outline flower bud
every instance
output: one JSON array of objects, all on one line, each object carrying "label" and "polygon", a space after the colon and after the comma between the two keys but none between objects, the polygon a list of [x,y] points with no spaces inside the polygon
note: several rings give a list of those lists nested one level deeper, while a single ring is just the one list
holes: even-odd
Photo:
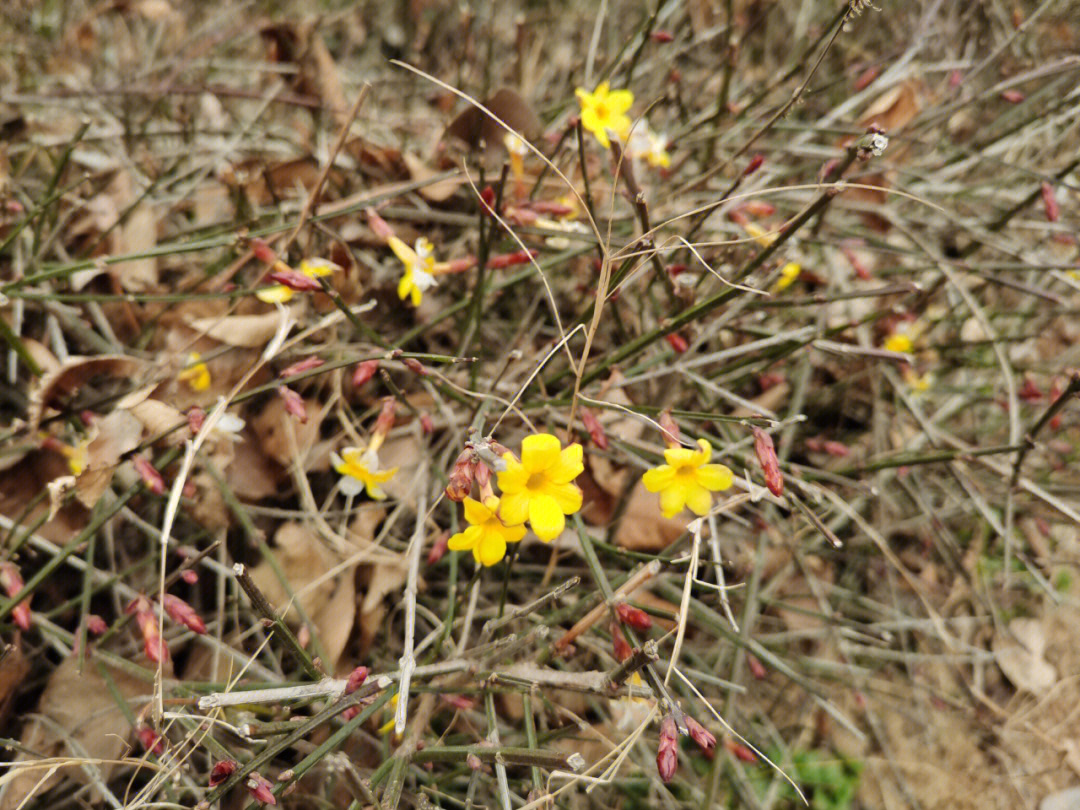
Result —
[{"label": "flower bud", "polygon": [[496,196],[494,189],[490,185],[486,185],[480,192],[481,205],[482,209],[486,215],[491,216],[494,212],[494,207]]},{"label": "flower bud", "polygon": [[[0,585],[9,597],[14,597],[23,590],[24,582],[18,569],[12,562],[2,562],[0,566]],[[12,621],[24,631],[29,631],[31,626],[30,596],[28,597],[13,608],[11,612]]]},{"label": "flower bud", "polygon": [[378,369],[379,361],[374,359],[359,363],[354,371],[352,379],[352,383],[354,387],[360,387],[370,380],[375,374]]},{"label": "flower bud", "polygon": [[394,425],[395,420],[396,400],[392,397],[386,397],[383,401],[381,409],[374,426],[373,432],[385,436],[391,430]]},{"label": "flower bud", "polygon": [[636,630],[643,631],[650,629],[652,626],[652,619],[646,612],[638,608],[632,606],[624,602],[622,602],[615,606],[615,612],[620,621]]},{"label": "flower bud", "polygon": [[154,494],[163,494],[166,490],[165,484],[163,478],[160,473],[146,457],[141,454],[135,454],[131,459],[133,467],[139,475],[147,489]]},{"label": "flower bud", "polygon": [[840,442],[832,440],[825,440],[822,444],[823,451],[830,455],[836,457],[846,457],[850,454],[850,450],[847,446]]},{"label": "flower bud", "polygon": [[288,366],[279,373],[279,378],[285,378],[292,377],[321,366],[325,363],[322,359],[316,356],[311,356]]},{"label": "flower bud", "polygon": [[744,170],[743,175],[745,177],[750,175],[757,171],[764,163],[764,156],[759,153],[752,156],[752,157]]},{"label": "flower bud", "polygon": [[734,756],[741,761],[749,763],[757,762],[757,758],[753,751],[745,745],[729,739],[725,741],[725,748]]},{"label": "flower bud", "polygon": [[86,618],[86,628],[89,633],[96,636],[103,634],[107,629],[107,625],[103,618],[96,614],[88,614]]},{"label": "flower bud", "polygon": [[435,428],[433,420],[431,416],[426,410],[420,413],[420,424],[422,432],[426,435],[429,435],[433,433]]},{"label": "flower bud", "polygon": [[367,219],[368,225],[377,237],[384,240],[388,240],[395,235],[393,230],[389,224],[376,212],[374,208],[366,208],[365,213]]},{"label": "flower bud", "polygon": [[772,437],[758,426],[752,426],[754,438],[754,448],[765,478],[766,485],[774,496],[779,497],[783,494],[783,478]]},{"label": "flower bud", "polygon": [[287,386],[279,386],[277,390],[284,402],[285,410],[302,424],[306,423],[308,418],[304,401],[300,395]]},{"label": "flower bud", "polygon": [[466,448],[458,457],[452,469],[445,492],[449,499],[456,502],[462,502],[472,492],[472,484],[478,465],[478,461],[470,448]]},{"label": "flower bud", "polygon": [[234,760],[229,759],[216,762],[213,766],[208,781],[210,788],[215,787],[221,784],[238,769],[238,763]]},{"label": "flower bud", "polygon": [[193,406],[187,411],[188,425],[191,433],[196,434],[201,430],[205,421],[206,415],[205,411],[200,406]]},{"label": "flower bud", "polygon": [[755,656],[749,653],[747,653],[746,659],[748,668],[755,679],[764,679],[767,675],[767,670],[760,660]]},{"label": "flower bud", "polygon": [[466,763],[469,768],[474,771],[478,771],[482,769],[482,763],[479,757],[473,753],[468,753],[466,759]]},{"label": "flower bud", "polygon": [[487,268],[499,269],[517,265],[529,263],[539,252],[535,250],[525,250],[512,253],[498,255],[490,258],[487,263]]},{"label": "flower bud", "polygon": [[198,573],[193,569],[189,568],[182,571],[180,575],[181,579],[186,583],[190,585],[198,584],[197,583],[199,579]]},{"label": "flower bud", "polygon": [[581,419],[593,442],[599,450],[607,450],[610,446],[605,432],[596,415],[590,410],[583,407],[581,410]]},{"label": "flower bud", "polygon": [[163,737],[155,732],[153,729],[145,725],[140,725],[136,730],[136,734],[144,750],[159,755],[163,754],[165,749]]},{"label": "flower bud", "polygon": [[667,784],[673,778],[678,766],[678,746],[677,741],[678,731],[674,720],[670,714],[663,718],[660,728],[657,758],[657,769],[662,780]]},{"label": "flower bud", "polygon": [[676,353],[683,353],[687,351],[689,347],[687,340],[682,336],[675,332],[665,335],[665,339]]},{"label": "flower bud", "polygon": [[427,369],[420,363],[420,361],[414,358],[401,358],[404,365],[412,372],[420,376],[427,376],[429,373]]},{"label": "flower bud", "polygon": [[277,255],[267,243],[261,239],[256,238],[251,240],[250,244],[250,248],[255,258],[265,264],[272,265],[277,262]]},{"label": "flower bud", "polygon": [[685,720],[690,736],[694,741],[703,751],[708,752],[712,750],[715,746],[717,741],[714,735],[693,718],[687,715]]},{"label": "flower bud", "polygon": [[681,437],[681,432],[671,415],[670,411],[666,410],[660,414],[658,421],[659,425],[664,432],[664,441],[670,447],[676,447],[680,445]]},{"label": "flower bud", "polygon": [[156,664],[168,661],[170,657],[168,648],[159,632],[157,615],[150,609],[149,603],[143,596],[136,600],[135,619],[144,641],[144,653],[150,661]]},{"label": "flower bud", "polygon": [[437,536],[430,549],[427,558],[427,565],[431,566],[437,564],[445,554],[448,549],[448,542],[450,535],[450,531],[443,531]]},{"label": "flower bud", "polygon": [[621,626],[617,621],[612,620],[610,627],[610,631],[613,641],[614,656],[618,662],[622,663],[632,655],[632,647],[626,639]]},{"label": "flower bud", "polygon": [[1043,182],[1041,186],[1041,193],[1044,205],[1046,219],[1050,222],[1058,222],[1060,215],[1060,211],[1058,203],[1056,199],[1054,186],[1047,182]]},{"label": "flower bud", "polygon": [[276,798],[272,792],[272,783],[261,775],[253,772],[249,775],[245,785],[252,796],[255,800],[264,804],[272,805],[276,805]]},{"label": "flower bud", "polygon": [[316,278],[290,268],[280,268],[267,273],[267,279],[299,292],[310,292],[322,290],[322,286]]},{"label": "flower bud", "polygon": [[672,42],[674,39],[674,35],[666,30],[658,29],[653,31],[650,35],[653,41],[663,44]]},{"label": "flower bud", "polygon": [[192,606],[182,599],[171,594],[165,593],[163,599],[163,605],[166,612],[174,622],[184,625],[190,630],[200,635],[206,633],[206,626]]},{"label": "flower bud", "polygon": [[370,672],[368,667],[364,666],[357,666],[350,674],[347,679],[344,694],[348,695],[356,691],[366,680]]}]

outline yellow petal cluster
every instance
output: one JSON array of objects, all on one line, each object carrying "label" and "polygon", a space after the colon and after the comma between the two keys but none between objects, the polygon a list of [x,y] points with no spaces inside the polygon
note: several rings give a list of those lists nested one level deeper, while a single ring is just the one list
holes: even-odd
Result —
[{"label": "yellow petal cluster", "polygon": [[561,534],[565,526],[565,517],[580,510],[582,503],[582,490],[571,482],[583,471],[583,451],[580,444],[575,443],[563,448],[557,438],[550,434],[532,434],[523,440],[520,462],[510,453],[503,454],[508,468],[498,473],[498,485],[503,493],[498,515],[506,525],[522,524],[527,520],[537,537],[544,542],[550,542]]},{"label": "yellow petal cluster", "polygon": [[465,518],[470,525],[464,530],[450,537],[448,541],[448,548],[453,551],[471,551],[476,561],[486,567],[493,566],[502,560],[506,553],[508,543],[520,542],[526,532],[524,525],[506,525],[498,516],[500,500],[497,496],[490,496],[482,503],[467,496],[463,502]]},{"label": "yellow petal cluster", "polygon": [[386,495],[379,485],[393,478],[398,471],[397,467],[387,470],[378,470],[378,457],[372,448],[346,447],[342,451],[341,457],[336,453],[331,453],[331,462],[335,471],[342,475],[340,489],[346,496],[355,496],[365,489],[370,497],[377,500],[385,499]]},{"label": "yellow petal cluster", "polygon": [[801,265],[794,262],[787,262],[781,269],[780,276],[772,286],[772,292],[780,292],[792,285],[798,278],[801,273]]},{"label": "yellow petal cluster", "polygon": [[415,249],[411,248],[396,236],[390,236],[387,241],[388,245],[404,266],[404,272],[399,282],[398,293],[400,299],[410,298],[414,306],[420,306],[423,292],[437,284],[433,271],[435,264],[434,249],[432,243],[427,239],[422,237],[416,241]]},{"label": "yellow petal cluster", "polygon": [[698,439],[698,450],[680,447],[668,448],[663,452],[667,463],[649,470],[643,474],[643,484],[648,491],[660,493],[661,509],[665,517],[671,518],[687,507],[701,517],[709,512],[712,501],[711,492],[726,490],[733,484],[733,475],[730,469],[723,465],[710,463],[712,451],[711,445],[703,439]]},{"label": "yellow petal cluster", "polygon": [[610,148],[609,132],[613,132],[625,141],[632,125],[630,119],[626,114],[634,102],[633,94],[628,90],[610,90],[609,82],[602,82],[592,94],[580,87],[575,90],[581,109],[581,121],[583,128],[593,134],[604,148]]},{"label": "yellow petal cluster", "polygon": [[[256,291],[255,294],[258,299],[266,303],[284,303],[290,301],[296,293],[292,288],[282,284],[275,284]],[[339,267],[326,259],[303,259],[300,265],[299,272],[312,279],[332,274]]]},{"label": "yellow petal cluster", "polygon": [[202,362],[200,352],[190,352],[187,358],[187,365],[177,375],[178,380],[186,383],[193,391],[203,391],[209,388],[211,381],[211,376],[206,363]]}]

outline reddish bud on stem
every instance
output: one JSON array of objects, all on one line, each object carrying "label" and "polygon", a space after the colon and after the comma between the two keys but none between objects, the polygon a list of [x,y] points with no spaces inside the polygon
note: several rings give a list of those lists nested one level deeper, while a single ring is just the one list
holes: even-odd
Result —
[{"label": "reddish bud on stem", "polygon": [[193,569],[188,568],[182,571],[180,576],[183,581],[189,585],[193,585],[197,583],[199,579],[198,573]]},{"label": "reddish bud on stem", "polygon": [[394,236],[394,232],[390,225],[372,208],[365,209],[366,218],[369,226],[376,236],[385,241]]},{"label": "reddish bud on stem", "polygon": [[107,625],[103,618],[96,614],[88,614],[86,618],[86,628],[89,633],[96,636],[104,633],[107,629]]},{"label": "reddish bud on stem", "polygon": [[682,336],[677,333],[670,333],[665,335],[665,339],[676,353],[682,353],[686,352],[689,346],[687,340]]},{"label": "reddish bud on stem", "polygon": [[163,478],[160,473],[146,457],[140,454],[135,454],[131,459],[133,465],[145,485],[149,491],[155,494],[163,494],[166,489]]},{"label": "reddish bud on stem", "polygon": [[269,265],[273,265],[277,260],[277,255],[269,245],[261,239],[256,238],[251,240],[250,245],[250,249],[257,260]]},{"label": "reddish bud on stem", "polygon": [[658,422],[664,433],[663,439],[668,446],[679,446],[680,442],[681,432],[678,426],[674,421],[669,410],[665,410],[660,415]]},{"label": "reddish bud on stem", "polygon": [[295,270],[282,268],[268,272],[267,278],[292,290],[299,292],[310,292],[322,290],[322,286],[317,279]]},{"label": "reddish bud on stem", "polygon": [[238,764],[235,760],[223,760],[215,763],[211,771],[208,782],[210,787],[215,787],[221,784],[232,774],[237,770]]},{"label": "reddish bud on stem", "polygon": [[206,415],[205,411],[199,406],[192,406],[187,413],[189,429],[193,434],[197,434],[202,428],[205,421]]},{"label": "reddish bud on stem", "polygon": [[512,253],[498,255],[490,258],[487,263],[487,267],[493,269],[499,269],[517,265],[529,263],[539,252],[535,250],[525,250]]},{"label": "reddish bud on stem", "polygon": [[752,426],[755,452],[763,471],[767,487],[774,496],[779,497],[783,494],[783,479],[775,449],[772,437],[758,426]]},{"label": "reddish bud on stem", "polygon": [[765,667],[757,657],[751,654],[747,653],[747,662],[748,668],[755,679],[764,679],[767,675],[767,671]]},{"label": "reddish bud on stem", "polygon": [[632,647],[626,639],[621,626],[617,621],[613,620],[610,625],[610,630],[613,640],[614,656],[619,663],[623,662],[632,655]]},{"label": "reddish bud on stem", "polygon": [[182,599],[171,594],[164,594],[163,606],[166,612],[173,621],[182,624],[192,631],[200,635],[206,633],[206,626],[192,606]]},{"label": "reddish bud on stem", "polygon": [[1025,95],[1021,92],[1017,90],[1006,90],[1001,93],[1001,98],[1009,103],[1016,104],[1021,102],[1025,99]]},{"label": "reddish bud on stem", "polygon": [[[23,590],[24,582],[18,569],[12,562],[2,562],[0,566],[0,585],[9,597],[14,597]],[[11,613],[12,621],[24,631],[29,631],[31,624],[30,598],[29,596],[12,609]]]},{"label": "reddish bud on stem", "polygon": [[373,378],[378,369],[379,361],[375,359],[360,362],[354,371],[352,379],[352,383],[354,387],[360,387]]},{"label": "reddish bud on stem", "polygon": [[381,409],[374,426],[374,433],[385,435],[391,430],[394,425],[395,420],[396,400],[392,397],[386,397],[383,401]]},{"label": "reddish bud on stem", "polygon": [[609,444],[605,431],[594,413],[590,410],[583,407],[581,410],[581,419],[593,442],[600,450],[608,450]]},{"label": "reddish bud on stem", "polygon": [[711,733],[693,718],[687,715],[685,720],[690,736],[694,741],[703,751],[708,752],[712,750],[715,746],[717,741],[714,735]]},{"label": "reddish bud on stem", "polygon": [[350,674],[346,682],[345,690],[345,694],[350,694],[356,691],[365,681],[369,674],[369,668],[365,666],[357,666]]},{"label": "reddish bud on stem", "polygon": [[319,367],[324,364],[323,360],[316,356],[310,356],[287,367],[280,372],[279,377],[286,378],[296,376],[305,372]]},{"label": "reddish bud on stem", "polygon": [[420,425],[422,430],[425,435],[429,435],[433,433],[435,428],[431,414],[424,410],[420,415]]},{"label": "reddish bud on stem", "polygon": [[429,373],[425,367],[415,358],[401,358],[405,366],[414,373],[420,376],[427,376]]},{"label": "reddish bud on stem", "polygon": [[285,410],[302,424],[307,422],[308,418],[304,401],[300,395],[287,386],[279,386],[277,390],[284,402]]},{"label": "reddish bud on stem", "polygon": [[657,769],[662,780],[667,784],[673,778],[678,766],[678,747],[677,740],[678,732],[674,719],[669,715],[664,717],[661,723],[657,756]]},{"label": "reddish bud on stem", "polygon": [[652,626],[652,618],[644,611],[623,602],[615,606],[615,612],[620,621],[636,630],[643,631],[650,629]]},{"label": "reddish bud on stem", "polygon": [[757,171],[764,164],[764,156],[760,154],[754,154],[744,170],[743,175],[745,177],[750,175]]},{"label": "reddish bud on stem", "polygon": [[741,761],[749,763],[757,762],[757,758],[751,749],[745,745],[731,740],[725,740],[725,748],[734,756]]},{"label": "reddish bud on stem", "polygon": [[1058,222],[1060,215],[1060,210],[1056,198],[1054,186],[1047,182],[1043,182],[1041,186],[1041,193],[1044,205],[1045,215],[1049,222]]},{"label": "reddish bud on stem", "polygon": [[170,656],[168,648],[159,632],[157,616],[149,608],[149,604],[145,599],[141,599],[141,606],[135,613],[136,622],[143,637],[144,643],[144,651],[148,659],[155,664],[168,661]]},{"label": "reddish bud on stem", "polygon": [[445,554],[448,549],[448,540],[450,536],[450,531],[443,531],[437,536],[430,549],[427,558],[427,565],[431,566],[437,564]]},{"label": "reddish bud on stem", "polygon": [[251,773],[248,778],[245,785],[255,800],[262,803],[270,805],[276,805],[276,798],[272,792],[272,783],[258,773]]},{"label": "reddish bud on stem", "polygon": [[143,749],[156,755],[161,755],[165,749],[163,737],[155,732],[152,728],[141,724],[136,730],[136,734]]}]

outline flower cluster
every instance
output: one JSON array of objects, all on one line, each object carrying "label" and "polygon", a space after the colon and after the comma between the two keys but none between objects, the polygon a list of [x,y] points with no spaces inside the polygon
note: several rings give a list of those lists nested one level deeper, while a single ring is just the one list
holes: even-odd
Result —
[{"label": "flower cluster", "polygon": [[628,112],[634,101],[632,92],[624,89],[611,90],[609,82],[603,82],[591,93],[582,88],[574,90],[580,105],[580,118],[582,127],[593,135],[604,149],[611,147],[611,134],[625,143],[627,156],[633,160],[644,160],[652,168],[665,169],[670,168],[671,160],[668,151],[670,140],[667,135],[653,130],[645,119],[633,125]]},{"label": "flower cluster", "polygon": [[518,542],[526,535],[526,522],[541,541],[550,543],[564,531],[566,516],[578,512],[582,505],[582,490],[573,482],[584,470],[581,444],[573,443],[564,448],[556,437],[550,434],[533,434],[523,439],[520,460],[507,450],[501,455],[506,467],[497,473],[497,484],[502,493],[501,497],[495,495],[489,475],[475,475],[481,487],[481,500],[477,501],[465,494],[471,489],[472,475],[485,466],[468,458],[455,464],[451,481],[455,494],[464,494],[464,506],[467,528],[449,538],[448,549],[456,551],[471,551],[476,561],[485,566],[495,565],[505,557],[507,544]]}]

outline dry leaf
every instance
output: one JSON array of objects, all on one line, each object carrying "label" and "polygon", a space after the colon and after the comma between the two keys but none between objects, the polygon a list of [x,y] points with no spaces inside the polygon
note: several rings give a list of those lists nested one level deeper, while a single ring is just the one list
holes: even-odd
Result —
[{"label": "dry leaf", "polygon": [[1046,645],[1046,636],[1039,620],[1018,618],[1009,623],[1010,634],[996,634],[992,642],[992,650],[996,662],[1010,682],[1017,688],[1036,694],[1044,693],[1057,682],[1057,670],[1043,658]]},{"label": "dry leaf", "polygon": [[246,348],[261,348],[266,345],[276,332],[281,322],[281,316],[276,309],[267,313],[255,315],[233,315],[221,317],[195,318],[189,321],[191,328],[212,338],[228,345]]},{"label": "dry leaf", "polygon": [[[150,398],[130,406],[129,411],[142,425],[145,435],[149,438],[164,434],[165,443],[171,445],[180,445],[191,436],[186,417],[176,408],[160,400]],[[177,429],[178,424],[182,426]]]},{"label": "dry leaf", "polygon": [[[31,716],[20,738],[23,746],[45,756],[85,756],[89,760],[84,767],[99,769],[103,779],[107,780],[117,765],[108,761],[117,759],[125,752],[131,727],[126,716],[114,699],[107,683],[92,661],[85,664],[81,676],[77,671],[77,658],[69,655],[53,672],[39,700],[36,712],[50,722]],[[65,767],[42,781],[47,772],[39,769],[9,771],[3,795],[0,799],[0,810],[14,810],[33,795],[40,795],[66,776],[84,783],[90,781],[82,767]],[[129,700],[152,693],[152,686],[114,668],[108,672],[120,695]],[[92,763],[96,759],[107,760],[99,764]]]},{"label": "dry leaf", "polygon": [[[430,202],[443,202],[450,198],[464,182],[464,178],[452,177],[420,187],[418,191],[422,197]],[[417,156],[407,152],[402,154],[403,161],[408,169],[411,179],[415,181],[423,181],[439,173],[428,166]]]},{"label": "dry leaf", "polygon": [[860,119],[859,127],[864,129],[873,124],[878,126],[890,134],[902,129],[917,116],[923,105],[924,88],[918,80],[910,79],[887,90],[872,103],[868,107]]},{"label": "dry leaf", "polygon": [[92,430],[93,437],[87,448],[87,465],[85,471],[78,476],[76,483],[76,496],[86,507],[93,507],[110,484],[115,470],[122,456],[138,446],[142,433],[142,423],[128,411],[116,410],[94,423]]},{"label": "dry leaf", "polygon": [[[298,523],[285,523],[277,531],[274,538],[274,552],[279,566],[305,614],[313,624],[327,658],[324,662],[327,671],[333,671],[348,640],[353,625],[355,609],[355,563],[346,566],[332,576],[325,575],[343,560],[325,545],[314,531]],[[283,611],[290,602],[290,596],[267,560],[250,570],[252,578],[276,609]],[[298,611],[290,610],[283,614],[294,627],[299,621]]]},{"label": "dry leaf", "polygon": [[[139,196],[127,171],[120,171],[110,185],[109,192],[115,201],[119,211],[125,211],[135,204],[125,220],[118,225],[110,234],[111,253],[115,255],[134,254],[149,251],[157,245],[157,216],[152,207],[145,199],[137,202]],[[149,290],[157,286],[158,279],[157,258],[147,257],[117,263],[109,266],[108,271],[125,291],[138,292]]]},{"label": "dry leaf", "polygon": [[[510,127],[530,141],[538,136],[541,126],[538,116],[530,104],[515,90],[503,86],[483,102],[483,106]],[[501,145],[505,129],[479,108],[470,103],[468,107],[454,119],[444,132],[444,138],[450,136],[464,142],[471,149]]]},{"label": "dry leaf", "polygon": [[31,395],[30,422],[31,432],[35,432],[46,408],[62,406],[61,400],[65,400],[100,378],[125,381],[129,383],[145,377],[149,371],[149,364],[141,360],[121,355],[104,355],[95,357],[72,356],[59,369],[42,377],[38,387]]},{"label": "dry leaf", "polygon": [[293,463],[294,455],[297,450],[306,470],[309,453],[318,440],[320,427],[327,409],[316,399],[303,399],[308,417],[307,422],[301,423],[286,410],[285,401],[279,396],[269,401],[260,413],[250,421],[250,427],[262,452],[286,469]]},{"label": "dry leaf", "polygon": [[5,718],[10,701],[30,670],[30,665],[19,646],[13,644],[4,646],[0,651],[0,719]]}]

